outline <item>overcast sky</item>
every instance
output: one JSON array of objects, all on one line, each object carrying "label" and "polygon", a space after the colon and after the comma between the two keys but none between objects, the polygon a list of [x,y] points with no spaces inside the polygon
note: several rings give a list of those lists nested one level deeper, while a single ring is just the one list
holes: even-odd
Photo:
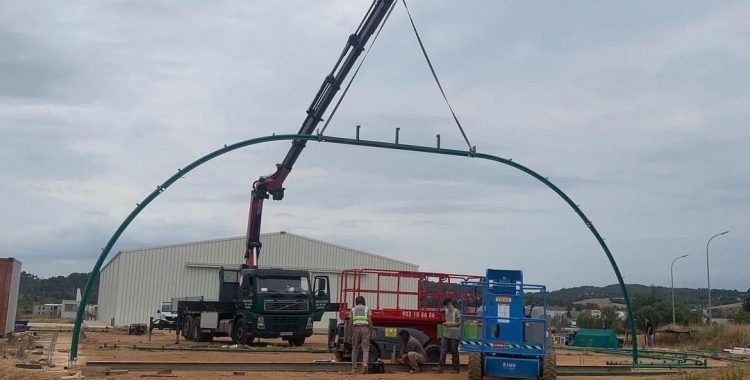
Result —
[{"label": "overcast sky", "polygon": [[[711,243],[711,287],[747,289],[750,239],[750,127],[750,3],[743,1],[629,1],[611,2],[445,1],[409,0],[409,6],[445,90],[470,139],[479,151],[511,158],[549,177],[579,204],[607,241],[627,282],[669,286],[671,261],[681,254],[691,255],[675,264],[675,286],[706,287],[706,242],[714,233],[731,230]],[[370,0],[308,1],[7,1],[0,1],[0,246],[2,255],[21,259],[24,270],[44,277],[90,271],[103,245],[135,205],[180,167],[225,144],[276,133],[296,133],[315,93],[370,4]],[[475,159],[309,143],[287,181],[284,201],[266,203],[263,232],[286,231],[416,263],[426,270],[482,274],[487,267],[525,270],[526,280],[554,288],[615,283],[615,275],[594,237],[566,203],[537,181],[508,167]],[[356,124],[362,124],[362,138],[393,141],[395,127],[401,127],[401,143],[433,146],[439,132],[443,147],[467,149],[420,52],[403,6],[399,2],[326,134],[353,138]],[[133,222],[111,254],[120,249],[244,235],[252,181],[275,170],[291,143],[278,142],[234,152],[194,171],[163,194]]]}]

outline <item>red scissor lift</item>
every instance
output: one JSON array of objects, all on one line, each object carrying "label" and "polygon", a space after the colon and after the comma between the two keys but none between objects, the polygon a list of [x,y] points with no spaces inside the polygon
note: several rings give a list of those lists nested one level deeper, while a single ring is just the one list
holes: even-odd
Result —
[{"label": "red scissor lift", "polygon": [[[463,314],[476,315],[476,307],[467,304],[478,305],[481,300],[481,294],[469,294],[468,286],[465,294],[461,294],[461,281],[483,281],[483,276],[376,269],[351,269],[342,271],[339,287],[339,321],[345,321],[355,303],[355,298],[361,295],[365,298],[371,312],[373,323],[376,327],[376,337],[373,341],[370,357],[375,354],[382,358],[390,357],[391,351],[400,349],[400,340],[396,333],[402,329],[406,329],[424,345],[428,355],[428,362],[436,362],[439,358],[439,342],[438,329],[444,320],[442,313],[442,303],[445,298],[452,298],[455,306],[459,308],[459,300],[464,299]],[[351,361],[351,348],[343,337],[345,324],[337,322],[338,339],[329,334],[330,345],[339,361]]]}]

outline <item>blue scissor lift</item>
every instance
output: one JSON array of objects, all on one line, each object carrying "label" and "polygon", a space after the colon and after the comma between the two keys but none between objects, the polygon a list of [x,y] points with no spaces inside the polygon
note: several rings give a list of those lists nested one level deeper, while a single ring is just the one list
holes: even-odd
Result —
[{"label": "blue scissor lift", "polygon": [[[477,328],[475,334],[465,327],[460,330],[460,350],[469,353],[468,368],[468,380],[481,380],[484,376],[552,380],[557,379],[555,352],[549,345],[550,340],[547,336],[546,301],[546,287],[541,285],[524,284],[521,270],[509,270],[487,269],[485,282],[462,282],[462,295],[482,292],[482,305],[470,305],[468,300],[462,300],[459,310],[465,310],[480,306],[482,311],[474,315],[461,316],[463,321],[475,321]],[[532,318],[530,309],[527,315],[524,303],[524,291],[540,292],[542,296],[542,306],[543,312],[539,318]]]}]

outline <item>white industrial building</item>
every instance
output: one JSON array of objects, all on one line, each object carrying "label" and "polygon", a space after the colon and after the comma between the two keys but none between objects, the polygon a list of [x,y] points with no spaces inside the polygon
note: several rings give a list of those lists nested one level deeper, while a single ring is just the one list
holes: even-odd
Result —
[{"label": "white industrial building", "polygon": [[[244,260],[245,236],[164,246],[120,251],[101,269],[98,305],[98,319],[114,326],[124,326],[133,323],[147,323],[150,316],[154,316],[161,305],[175,297],[203,296],[207,300],[217,300],[219,291],[219,271],[221,267],[236,269]],[[418,271],[418,265],[340,246],[288,233],[282,232],[261,235],[262,249],[260,258],[261,268],[268,267],[309,270],[312,275],[326,275],[330,277],[331,303],[338,303],[341,270],[364,268],[409,271]],[[403,309],[416,307],[416,296],[401,296],[398,302]],[[396,307],[394,295],[380,296],[380,308]],[[380,290],[396,290],[396,279],[380,279]],[[376,288],[377,275],[365,275],[363,287]],[[400,289],[418,290],[416,279],[400,283]],[[315,324],[316,329],[326,328],[329,318],[337,316],[332,312],[325,315],[321,321]],[[369,305],[375,305],[377,301],[372,294],[363,294],[367,299]]]}]

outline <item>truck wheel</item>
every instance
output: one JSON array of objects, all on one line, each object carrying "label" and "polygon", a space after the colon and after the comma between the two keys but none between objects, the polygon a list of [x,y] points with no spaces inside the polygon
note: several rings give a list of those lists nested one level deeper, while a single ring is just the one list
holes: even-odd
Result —
[{"label": "truck wheel", "polygon": [[202,334],[200,326],[201,317],[197,315],[194,319],[193,323],[194,323],[193,327],[191,331],[191,340],[197,342],[201,342],[202,340]]},{"label": "truck wheel", "polygon": [[290,345],[293,346],[299,347],[304,345],[306,338],[304,337],[299,337],[297,338],[293,338],[289,340]]},{"label": "truck wheel", "polygon": [[543,359],[542,380],[557,380],[556,365],[556,354],[554,350],[548,348],[546,353]]},{"label": "truck wheel", "polygon": [[191,340],[192,335],[193,321],[193,316],[187,316],[184,323],[183,328],[183,337],[188,340]]},{"label": "truck wheel", "polygon": [[432,364],[436,364],[440,362],[441,348],[436,344],[430,344],[425,347],[426,357],[427,364],[428,363]]},{"label": "truck wheel", "polygon": [[232,338],[235,344],[242,346],[248,344],[247,334],[243,318],[239,318],[234,322]]},{"label": "truck wheel", "polygon": [[470,353],[468,359],[468,380],[482,380],[483,376],[482,359],[482,355],[479,353]]}]

